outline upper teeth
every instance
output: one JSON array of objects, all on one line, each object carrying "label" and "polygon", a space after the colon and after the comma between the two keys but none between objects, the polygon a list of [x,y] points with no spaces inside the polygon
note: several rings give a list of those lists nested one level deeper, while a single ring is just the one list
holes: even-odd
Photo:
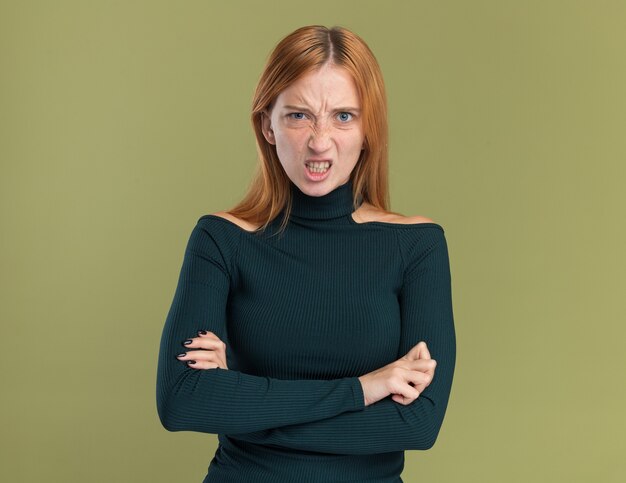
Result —
[{"label": "upper teeth", "polygon": [[331,165],[330,164],[329,162],[308,162],[307,165],[311,167],[318,168],[327,168]]}]

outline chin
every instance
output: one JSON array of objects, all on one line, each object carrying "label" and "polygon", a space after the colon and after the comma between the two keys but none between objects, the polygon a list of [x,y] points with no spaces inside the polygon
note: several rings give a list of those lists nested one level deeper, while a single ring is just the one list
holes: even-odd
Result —
[{"label": "chin", "polygon": [[320,182],[312,182],[306,179],[303,184],[299,187],[302,192],[311,196],[322,196],[328,193],[336,187],[332,180],[328,179]]}]

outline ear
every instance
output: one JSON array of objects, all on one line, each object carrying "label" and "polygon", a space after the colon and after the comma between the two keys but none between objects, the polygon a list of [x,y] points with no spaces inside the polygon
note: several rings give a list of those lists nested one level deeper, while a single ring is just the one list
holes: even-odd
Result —
[{"label": "ear", "polygon": [[261,114],[261,128],[264,136],[267,142],[273,145],[276,145],[275,136],[273,130],[271,126],[271,122],[270,113],[265,109]]}]

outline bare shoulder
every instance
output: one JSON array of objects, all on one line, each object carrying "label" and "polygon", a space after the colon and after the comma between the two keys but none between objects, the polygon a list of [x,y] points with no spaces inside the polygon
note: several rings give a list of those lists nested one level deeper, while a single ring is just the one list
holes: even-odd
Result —
[{"label": "bare shoulder", "polygon": [[400,215],[397,219],[396,223],[405,224],[411,224],[432,223],[436,223],[431,219],[427,217],[418,215],[414,216],[404,216]]},{"label": "bare shoulder", "polygon": [[419,215],[413,216],[405,216],[400,213],[385,211],[375,207],[366,202],[364,202],[353,214],[353,218],[357,223],[378,222],[383,222],[397,224],[406,224],[435,223],[433,220],[427,217]]},{"label": "bare shoulder", "polygon": [[245,231],[251,232],[255,231],[259,226],[237,217],[225,211],[220,211],[211,214],[225,219],[236,225]]}]

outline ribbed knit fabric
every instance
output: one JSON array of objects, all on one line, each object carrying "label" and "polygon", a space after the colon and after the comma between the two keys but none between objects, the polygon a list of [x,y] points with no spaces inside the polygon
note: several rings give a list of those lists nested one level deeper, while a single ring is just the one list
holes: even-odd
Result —
[{"label": "ribbed knit fabric", "polygon": [[[434,444],[443,421],[453,381],[456,352],[448,250],[443,228],[437,223],[404,224],[380,222],[357,223],[352,217],[352,181],[321,197],[307,196],[292,183],[292,212],[285,233],[275,235],[283,215],[276,218],[264,234],[249,232],[217,215],[203,215],[191,232],[171,308],[167,316],[161,340],[157,376],[157,410],[163,426],[170,431],[192,431],[218,434],[219,445],[203,482],[283,483],[347,482],[398,483],[404,464],[404,450],[428,449]],[[433,381],[413,403],[403,406],[388,398],[366,407],[359,377],[384,366],[405,355],[418,341],[425,341],[437,364]],[[199,330],[212,331],[226,343],[228,369],[198,370],[177,359],[175,355],[187,350],[182,341],[196,336]]]}]

